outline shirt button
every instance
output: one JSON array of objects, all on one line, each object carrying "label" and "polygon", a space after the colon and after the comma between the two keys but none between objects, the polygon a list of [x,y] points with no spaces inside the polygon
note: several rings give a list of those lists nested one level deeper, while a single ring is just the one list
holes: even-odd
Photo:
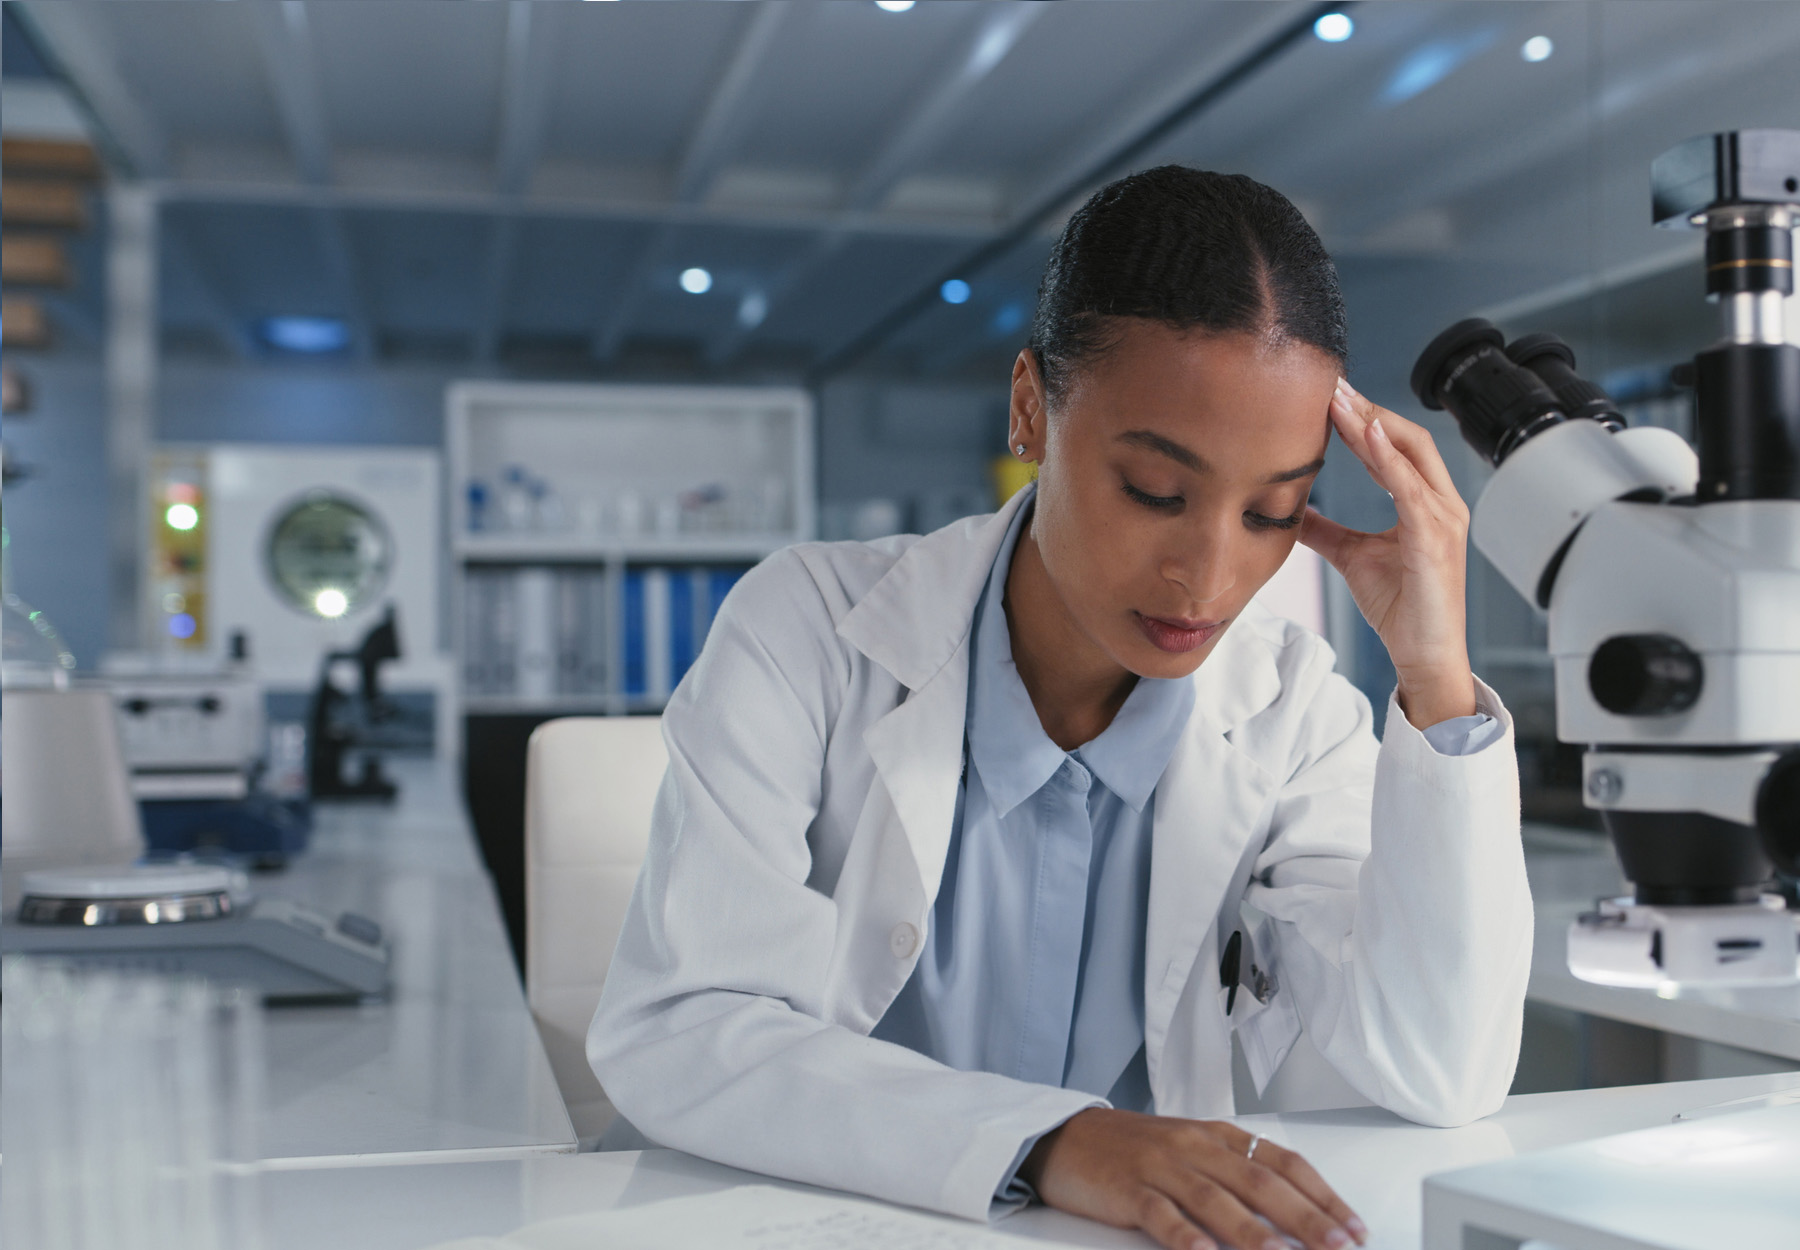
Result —
[{"label": "shirt button", "polygon": [[903,959],[911,956],[917,947],[919,938],[919,933],[916,927],[910,923],[902,922],[894,927],[890,934],[890,949],[895,957]]}]

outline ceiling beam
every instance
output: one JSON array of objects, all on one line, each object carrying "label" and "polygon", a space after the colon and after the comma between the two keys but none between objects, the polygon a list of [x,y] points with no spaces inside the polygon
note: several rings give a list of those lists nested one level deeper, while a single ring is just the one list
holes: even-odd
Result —
[{"label": "ceiling beam", "polygon": [[688,204],[703,199],[747,122],[748,108],[761,70],[789,14],[790,0],[760,0],[738,39],[733,52],[711,92],[704,110],[684,146],[676,167],[673,199]]},{"label": "ceiling beam", "polygon": [[264,68],[281,120],[290,152],[301,181],[314,185],[328,185],[332,180],[332,155],[326,114],[320,94],[308,14],[303,0],[281,0],[277,3],[250,5]]},{"label": "ceiling beam", "polygon": [[554,43],[553,32],[560,10],[557,5],[534,5],[530,0],[509,0],[494,175],[496,192],[505,197],[523,194],[529,186],[543,146],[553,87]]},{"label": "ceiling beam", "polygon": [[[1001,64],[1048,7],[1035,1],[1009,0],[1006,4],[989,7],[945,72],[921,93],[914,108],[900,119],[852,181],[842,201],[847,211],[870,211],[883,201],[896,185],[948,136],[957,113],[977,87]],[[764,319],[771,304],[788,296],[836,255],[848,240],[848,231],[828,228],[762,291],[764,315],[751,322],[740,318],[708,348],[709,361],[720,365],[732,359]]]},{"label": "ceiling beam", "polygon": [[491,365],[498,360],[513,266],[517,247],[518,220],[514,217],[495,215],[490,222],[489,245],[484,281],[484,296],[474,342],[474,356],[481,363]]},{"label": "ceiling beam", "polygon": [[937,306],[941,284],[952,278],[968,279],[1010,252],[1066,206],[1165,141],[1310,34],[1313,22],[1322,14],[1351,7],[1349,3],[1311,3],[1284,9],[1286,20],[1240,52],[1160,115],[1147,120],[1136,133],[1122,136],[1115,148],[1093,154],[1087,165],[1069,167],[1061,184],[1046,184],[999,233],[888,306],[886,310],[823,354],[811,375],[815,383],[854,364],[927,309]]},{"label": "ceiling beam", "polygon": [[558,218],[650,224],[673,223],[791,231],[840,231],[848,235],[969,240],[990,237],[994,227],[965,217],[909,216],[878,212],[791,210],[615,198],[537,195],[503,196],[489,192],[342,186],[319,187],[287,182],[167,180],[154,184],[165,202],[228,204],[244,203],[379,210],[457,212],[525,218]]},{"label": "ceiling beam", "polygon": [[[560,10],[556,6],[535,5],[528,0],[511,0],[508,6],[494,168],[494,191],[501,200],[514,201],[528,190],[543,148],[553,88],[554,31]],[[498,357],[517,244],[518,220],[513,214],[497,212],[492,215],[481,302],[473,349],[477,360],[491,366]]]},{"label": "ceiling beam", "polygon": [[163,127],[123,76],[115,40],[102,17],[103,5],[34,0],[19,10],[35,43],[51,58],[99,132],[97,142],[129,176],[141,179],[165,177],[172,171],[171,147]]},{"label": "ceiling beam", "polygon": [[844,197],[847,207],[868,208],[880,202],[902,178],[949,136],[956,114],[976,88],[999,66],[1048,6],[1033,1],[1011,0],[986,12],[947,71],[919,96],[917,104],[890,132],[872,159],[868,160]]},{"label": "ceiling beam", "polygon": [[[319,85],[317,63],[307,7],[303,0],[281,0],[276,4],[250,5],[264,68],[296,170],[303,183],[320,188],[332,185],[333,163],[327,115]],[[307,214],[330,281],[338,288],[351,336],[352,354],[362,362],[374,359],[375,334],[346,227],[336,204],[325,204]]]},{"label": "ceiling beam", "polygon": [[184,273],[197,298],[201,312],[207,324],[235,358],[242,360],[252,358],[254,347],[245,320],[235,314],[222,293],[214,267],[205,260],[194,246],[189,231],[164,214],[161,235],[163,254],[162,270],[178,269]]},{"label": "ceiling beam", "polygon": [[[713,86],[696,125],[684,143],[674,176],[673,197],[676,203],[693,203],[700,200],[718,173],[731,143],[744,123],[745,106],[759,72],[789,11],[789,0],[758,0],[730,57]],[[652,278],[665,262],[680,226],[665,220],[642,250],[619,289],[614,305],[593,338],[593,352],[600,360],[612,359],[637,313],[638,305]]]},{"label": "ceiling beam", "polygon": [[1308,24],[1318,16],[1319,6],[1311,0],[1284,0],[1252,6],[1261,16],[1234,40],[1195,60],[1188,72],[1170,80],[1160,80],[1061,150],[1056,160],[1041,170],[1013,197],[1006,216],[1010,224],[1063,206],[1074,198],[1069,187],[1089,170],[1117,168],[1116,156],[1219,80],[1221,76],[1273,40],[1284,39],[1298,21]]}]

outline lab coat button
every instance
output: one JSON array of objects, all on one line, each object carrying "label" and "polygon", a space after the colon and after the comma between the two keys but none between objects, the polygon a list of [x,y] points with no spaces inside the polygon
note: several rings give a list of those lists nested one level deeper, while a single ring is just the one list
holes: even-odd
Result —
[{"label": "lab coat button", "polygon": [[919,933],[916,927],[910,923],[902,922],[894,927],[890,934],[890,948],[895,957],[904,959],[910,957],[918,946]]}]

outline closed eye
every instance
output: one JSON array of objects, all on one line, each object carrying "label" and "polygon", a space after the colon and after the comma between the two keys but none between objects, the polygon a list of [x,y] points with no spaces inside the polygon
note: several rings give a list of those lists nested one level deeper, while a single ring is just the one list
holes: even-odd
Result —
[{"label": "closed eye", "polygon": [[1161,496],[1153,495],[1138,489],[1128,481],[1122,481],[1122,486],[1125,494],[1136,502],[1148,507],[1161,510],[1170,510],[1180,507],[1184,501],[1181,496]]},{"label": "closed eye", "polygon": [[1304,519],[1304,507],[1287,517],[1271,517],[1253,512],[1246,512],[1244,515],[1246,522],[1255,528],[1288,530],[1298,527]]}]

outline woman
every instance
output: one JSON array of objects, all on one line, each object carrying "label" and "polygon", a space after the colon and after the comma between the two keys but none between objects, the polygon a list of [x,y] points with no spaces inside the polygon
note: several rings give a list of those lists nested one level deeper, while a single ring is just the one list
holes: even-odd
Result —
[{"label": "woman", "polygon": [[[1346,332],[1334,268],[1291,203],[1252,180],[1166,166],[1106,186],[1072,217],[1047,264],[1031,338],[1014,365],[1009,444],[1038,480],[992,517],[968,519],[922,538],[799,546],[766,560],[735,589],[662,722],[670,756],[645,861],[587,1049],[619,1112],[652,1140],[745,1168],[981,1219],[1030,1198],[1147,1233],[1168,1247],[1265,1247],[1272,1225],[1316,1250],[1340,1250],[1366,1230],[1303,1159],[1210,1117],[1231,1114],[1230,1047],[1235,1029],[1260,1089],[1301,1032],[1368,1099],[1424,1124],[1458,1124],[1498,1108],[1515,1065],[1531,938],[1509,720],[1498,699],[1471,675],[1464,639],[1465,510],[1426,431],[1366,401],[1342,382]],[[1324,640],[1250,602],[1300,540],[1336,566],[1391,654],[1399,681],[1378,747],[1368,703],[1337,674]],[[1350,531],[1305,506],[1333,427],[1395,503],[1400,522],[1382,535]]]}]

